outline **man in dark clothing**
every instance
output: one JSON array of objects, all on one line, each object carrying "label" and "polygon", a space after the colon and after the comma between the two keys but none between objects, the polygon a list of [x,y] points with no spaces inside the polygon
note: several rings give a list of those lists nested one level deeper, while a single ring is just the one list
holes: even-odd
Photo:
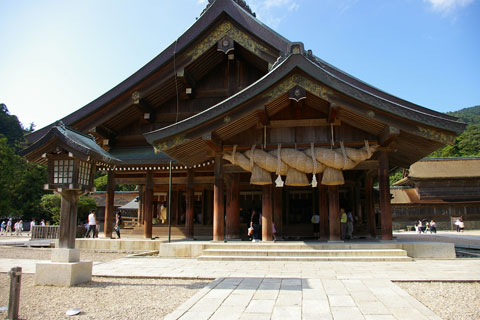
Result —
[{"label": "man in dark clothing", "polygon": [[253,237],[252,242],[256,242],[260,241],[260,234],[261,230],[260,225],[260,214],[254,209],[252,212],[250,224],[250,227],[254,228],[253,229]]}]

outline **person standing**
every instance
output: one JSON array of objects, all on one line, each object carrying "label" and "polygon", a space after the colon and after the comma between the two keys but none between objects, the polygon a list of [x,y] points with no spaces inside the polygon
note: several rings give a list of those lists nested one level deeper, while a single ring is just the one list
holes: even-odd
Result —
[{"label": "person standing", "polygon": [[253,208],[251,218],[250,225],[253,229],[252,242],[259,242],[260,240],[259,232],[260,233],[261,232],[260,217],[261,217],[259,213],[254,209]]},{"label": "person standing", "polygon": [[430,233],[435,233],[436,235],[436,222],[432,219],[430,223]]},{"label": "person standing", "polygon": [[41,226],[45,226],[46,224],[45,225],[45,221],[46,220],[42,219],[40,224]]},{"label": "person standing", "polygon": [[459,222],[459,232],[464,232],[465,226],[463,221],[460,217]]},{"label": "person standing", "polygon": [[456,227],[456,232],[460,232],[460,220],[462,219],[457,219],[455,223]]},{"label": "person standing", "polygon": [[120,239],[120,232],[121,222],[122,224],[121,216],[120,212],[117,212],[115,218],[115,225],[114,229],[117,235],[117,239]]},{"label": "person standing", "polygon": [[340,210],[341,220],[340,218],[341,226],[341,240],[345,240],[346,239],[347,229],[347,215],[344,208],[341,208]]},{"label": "person standing", "polygon": [[1,223],[0,235],[6,234],[6,222],[3,220]]},{"label": "person standing", "polygon": [[32,219],[32,221],[30,223],[30,228],[28,234],[30,236],[34,235],[33,234],[33,229],[36,223],[34,219]]},{"label": "person standing", "polygon": [[350,210],[347,214],[347,240],[351,240],[353,235],[353,216],[351,211]]},{"label": "person standing", "polygon": [[10,218],[7,223],[6,230],[6,234],[7,236],[10,231],[10,235],[13,235],[12,228],[12,218]]},{"label": "person standing", "polygon": [[316,213],[315,212],[312,216],[311,221],[313,225],[313,233],[314,237],[319,237],[319,226],[320,218],[318,214]]},{"label": "person standing", "polygon": [[91,231],[92,233],[92,238],[95,238],[96,232],[96,226],[97,224],[95,210],[91,210],[89,215],[88,216],[88,229],[85,235],[86,238],[88,238],[90,234]]}]

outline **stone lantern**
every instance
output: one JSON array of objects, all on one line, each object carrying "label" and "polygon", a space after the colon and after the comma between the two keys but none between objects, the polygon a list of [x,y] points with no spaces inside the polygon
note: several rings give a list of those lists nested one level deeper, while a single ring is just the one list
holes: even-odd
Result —
[{"label": "stone lantern", "polygon": [[48,165],[48,181],[45,188],[61,195],[60,226],[58,248],[52,250],[51,263],[37,263],[36,268],[36,275],[35,284],[69,286],[91,280],[92,270],[92,261],[80,261],[80,250],[75,248],[75,239],[77,220],[77,205],[79,196],[94,189],[93,184],[96,166],[112,167],[121,162],[97,145],[93,137],[76,131],[59,122],[55,125],[40,139],[21,152],[28,160]]}]

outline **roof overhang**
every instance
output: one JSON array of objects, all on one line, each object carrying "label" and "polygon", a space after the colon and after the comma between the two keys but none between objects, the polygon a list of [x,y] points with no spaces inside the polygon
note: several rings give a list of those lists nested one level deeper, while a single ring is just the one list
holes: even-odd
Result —
[{"label": "roof overhang", "polygon": [[182,145],[193,151],[196,145],[200,148],[200,143],[210,145],[212,140],[212,132],[248,115],[264,112],[266,104],[286,93],[296,86],[300,87],[333,105],[337,105],[361,116],[372,118],[401,132],[432,140],[442,144],[454,143],[456,133],[463,131],[465,124],[455,121],[450,117],[433,112],[429,113],[427,108],[417,109],[402,105],[373,94],[344,81],[327,70],[311,55],[303,53],[303,45],[297,44],[300,49],[285,57],[274,66],[270,72],[248,87],[227,99],[208,109],[182,121],[166,127],[144,134],[147,141],[154,146],[156,152],[163,152],[180,162],[186,164],[190,163],[189,154]]},{"label": "roof overhang", "polygon": [[48,153],[58,147],[62,148],[74,156],[86,161],[92,161],[107,166],[113,166],[122,162],[97,145],[93,137],[83,134],[65,126],[61,123],[57,123],[55,126],[51,127],[47,133],[27,148],[22,150],[19,154],[23,155],[28,161],[43,163],[46,161],[42,154]]}]

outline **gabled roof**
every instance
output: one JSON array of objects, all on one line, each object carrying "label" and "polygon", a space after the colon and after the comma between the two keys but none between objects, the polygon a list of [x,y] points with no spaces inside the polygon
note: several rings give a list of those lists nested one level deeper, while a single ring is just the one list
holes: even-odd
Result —
[{"label": "gabled roof", "polygon": [[397,186],[413,185],[415,180],[416,181],[442,179],[476,179],[480,178],[480,157],[466,157],[462,158],[431,158],[423,159],[411,165],[407,176],[393,185]]},{"label": "gabled roof", "polygon": [[57,141],[66,149],[74,155],[84,160],[94,160],[106,165],[114,165],[120,163],[121,161],[111,155],[97,144],[96,143],[93,137],[76,131],[59,122],[54,126],[41,138],[27,148],[21,151],[21,154],[26,157],[30,161],[39,161],[41,154],[45,152],[53,142]]},{"label": "gabled roof", "polygon": [[[100,109],[107,105],[115,107],[114,103],[122,95],[131,94],[138,85],[161,68],[166,66],[173,61],[174,55],[178,55],[187,50],[189,46],[206,32],[222,17],[227,17],[247,32],[278,51],[283,58],[283,62],[278,63],[270,72],[258,81],[242,91],[200,114],[177,124],[146,134],[147,141],[155,144],[166,137],[190,130],[204,120],[214,119],[223,113],[254,96],[256,92],[263,90],[269,85],[279,80],[282,74],[287,74],[294,69],[298,69],[312,77],[342,93],[364,103],[375,107],[382,112],[395,115],[439,129],[457,133],[463,131],[464,125],[456,121],[456,118],[419,106],[384,92],[334,67],[322,60],[310,54],[298,57],[287,54],[292,43],[262,23],[249,12],[243,0],[214,0],[190,28],[160,54],[135,73],[115,87],[87,105],[62,119],[65,124],[72,126],[98,111],[98,119],[101,115]],[[35,141],[45,134],[52,125],[32,133],[27,137],[31,141]]]},{"label": "gabled roof", "polygon": [[[266,90],[295,72],[300,72],[318,81],[326,86],[339,92],[371,106],[382,112],[429,126],[449,131],[454,136],[456,132],[462,132],[466,124],[455,121],[450,117],[423,109],[411,108],[353,85],[342,78],[334,74],[313,56],[309,53],[304,54],[302,44],[296,44],[301,47],[296,54],[291,53],[278,62],[268,74],[236,94],[212,107],[189,118],[166,127],[144,134],[147,141],[155,146],[157,150],[168,154],[167,150],[176,146],[198,138],[209,131],[215,130],[225,125],[224,117],[236,111],[242,104],[246,103],[251,99],[260,95]],[[325,92],[321,92],[322,98],[334,101],[335,97],[327,88]],[[242,114],[259,108],[258,104],[252,104],[242,109]],[[421,134],[417,127],[410,126],[411,133]],[[303,80],[299,79],[297,84],[301,84]]]},{"label": "gabled roof", "polygon": [[[116,97],[132,88],[161,67],[167,64],[173,60],[174,55],[179,55],[184,50],[213,24],[214,24],[221,15],[225,14],[240,25],[249,32],[257,37],[269,45],[281,52],[286,52],[290,42],[262,23],[233,0],[216,0],[212,5],[207,7],[206,11],[198,18],[192,26],[188,29],[174,42],[158,55],[144,66],[125,80],[104,94],[80,109],[72,113],[61,119],[66,125],[72,125],[77,121],[93,113],[104,105],[113,101]],[[32,142],[41,137],[53,124],[29,134],[28,139]]]}]

